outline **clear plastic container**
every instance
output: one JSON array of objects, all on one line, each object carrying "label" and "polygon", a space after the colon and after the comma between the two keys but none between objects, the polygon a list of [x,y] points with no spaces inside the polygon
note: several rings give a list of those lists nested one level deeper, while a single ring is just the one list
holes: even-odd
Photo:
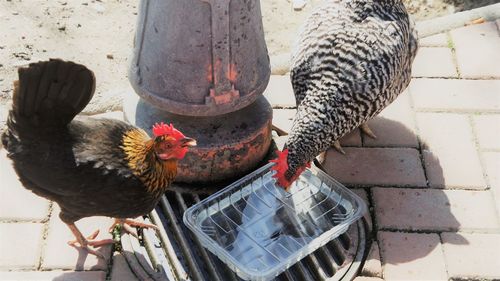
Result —
[{"label": "clear plastic container", "polygon": [[276,172],[269,170],[275,163],[270,163],[187,209],[183,218],[185,225],[194,232],[201,244],[222,260],[240,277],[247,280],[270,280],[306,256],[346,231],[348,227],[366,212],[367,207],[361,198],[325,173],[316,168],[306,169],[292,185],[289,192],[275,185],[275,179],[271,176]]}]

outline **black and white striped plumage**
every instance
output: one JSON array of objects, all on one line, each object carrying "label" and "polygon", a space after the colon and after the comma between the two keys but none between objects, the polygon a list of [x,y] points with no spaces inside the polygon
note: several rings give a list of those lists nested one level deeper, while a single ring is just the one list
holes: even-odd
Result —
[{"label": "black and white striped plumage", "polygon": [[404,6],[400,0],[327,0],[324,4],[316,9],[306,22],[292,57],[291,78],[297,105],[297,113],[285,147],[288,151],[288,169],[284,175],[287,181],[294,180],[298,170],[320,153],[327,150],[336,140],[372,118],[392,102],[409,85],[411,74],[411,66],[417,51],[417,36]]}]

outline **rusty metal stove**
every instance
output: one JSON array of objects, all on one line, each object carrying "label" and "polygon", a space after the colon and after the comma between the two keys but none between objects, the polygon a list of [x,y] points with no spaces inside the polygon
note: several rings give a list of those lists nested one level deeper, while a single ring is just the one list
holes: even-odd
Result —
[{"label": "rusty metal stove", "polygon": [[180,163],[177,181],[186,182],[212,182],[243,175],[256,166],[268,151],[271,140],[272,108],[262,94],[267,85],[270,75],[269,59],[265,43],[259,1],[253,0],[142,0],[139,9],[138,22],[129,77],[131,84],[138,95],[129,95],[125,101],[124,108],[126,120],[149,131],[153,123],[160,121],[170,122],[187,135],[196,139],[198,144]]}]

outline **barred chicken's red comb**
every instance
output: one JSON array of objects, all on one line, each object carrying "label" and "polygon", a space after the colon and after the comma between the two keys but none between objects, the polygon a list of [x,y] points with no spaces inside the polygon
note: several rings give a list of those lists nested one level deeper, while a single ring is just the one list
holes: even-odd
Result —
[{"label": "barred chicken's red comb", "polygon": [[285,191],[288,187],[292,183],[287,180],[286,179],[284,175],[288,168],[287,157],[288,159],[288,149],[284,149],[281,153],[278,149],[276,152],[278,158],[268,161],[276,164],[270,168],[275,171],[277,172],[272,176],[277,180],[278,185],[285,188]]},{"label": "barred chicken's red comb", "polygon": [[288,149],[284,149],[282,152],[276,151],[278,158],[268,161],[276,164],[270,168],[277,172],[273,176],[276,180],[278,185],[282,187],[287,191],[291,185],[300,175],[305,169],[311,167],[310,162],[306,163],[305,166],[298,168],[296,173],[291,180],[286,180],[285,174],[288,169]]},{"label": "barred chicken's red comb", "polygon": [[156,123],[153,127],[153,134],[157,137],[166,135],[171,136],[178,140],[181,139],[185,138],[185,135],[183,134],[178,130],[174,128],[172,124],[168,125],[162,122],[160,123]]}]

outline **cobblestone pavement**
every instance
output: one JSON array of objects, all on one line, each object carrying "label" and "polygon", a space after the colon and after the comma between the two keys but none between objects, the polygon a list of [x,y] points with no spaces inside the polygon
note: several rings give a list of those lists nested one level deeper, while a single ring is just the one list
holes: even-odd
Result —
[{"label": "cobblestone pavement", "polygon": [[[391,105],[370,123],[378,139],[365,138],[357,129],[342,140],[347,155],[328,150],[325,167],[330,174],[365,198],[370,206],[374,243],[358,281],[399,280],[500,279],[500,96],[500,21],[464,27],[423,39],[413,69],[414,78],[407,90]],[[105,247],[101,249],[109,263],[67,246],[63,241],[70,240],[71,234],[57,216],[58,206],[27,192],[21,185],[3,151],[0,156],[2,187],[0,191],[0,280],[135,280],[122,256]],[[274,106],[274,123],[285,130],[290,128],[294,112],[294,101],[288,76],[273,76],[265,94]],[[97,228],[104,230],[111,223],[109,218],[88,218],[77,222],[84,233],[90,233]],[[99,237],[110,236],[103,230]]]}]

